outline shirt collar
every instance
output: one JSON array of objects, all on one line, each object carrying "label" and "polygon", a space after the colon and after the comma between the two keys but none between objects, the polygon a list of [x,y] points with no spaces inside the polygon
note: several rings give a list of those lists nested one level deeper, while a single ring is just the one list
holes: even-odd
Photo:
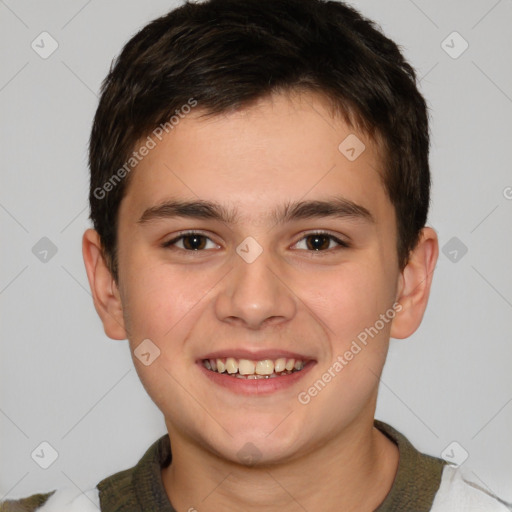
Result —
[{"label": "shirt collar", "polygon": [[[143,512],[176,512],[168,499],[162,479],[161,470],[169,465],[172,459],[169,435],[165,434],[152,444],[134,467],[106,478],[98,484],[102,512],[131,512],[135,510]],[[375,512],[398,512],[403,511],[428,512],[431,508],[436,493],[440,485],[442,471],[445,464],[443,460],[421,453],[400,433],[385,423],[375,420],[375,426],[397,445],[399,450],[399,463],[394,482],[387,496]]]}]

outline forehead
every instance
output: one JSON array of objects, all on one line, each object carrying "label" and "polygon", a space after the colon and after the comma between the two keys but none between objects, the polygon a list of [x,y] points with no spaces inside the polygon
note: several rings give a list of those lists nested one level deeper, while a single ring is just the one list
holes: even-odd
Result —
[{"label": "forehead", "polygon": [[275,205],[289,201],[323,199],[334,195],[343,197],[368,209],[376,218],[390,208],[381,178],[384,164],[380,149],[374,141],[333,114],[326,101],[322,97],[309,93],[288,95],[282,94],[260,100],[250,107],[233,112],[211,116],[200,110],[200,106],[188,114],[182,116],[169,132],[162,137],[138,164],[133,172],[121,209],[128,207],[141,213],[146,209],[177,197],[214,202],[229,206],[240,223],[275,214]]}]

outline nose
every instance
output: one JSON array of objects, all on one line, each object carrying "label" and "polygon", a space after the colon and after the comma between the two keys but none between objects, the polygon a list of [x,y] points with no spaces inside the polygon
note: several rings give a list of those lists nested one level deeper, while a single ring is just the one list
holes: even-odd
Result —
[{"label": "nose", "polygon": [[297,307],[297,300],[286,279],[284,264],[279,265],[272,258],[268,250],[264,250],[255,260],[249,263],[237,254],[234,257],[234,267],[224,279],[215,303],[215,311],[217,318],[221,321],[255,330],[260,329],[268,325],[276,325],[287,322],[295,315]]}]

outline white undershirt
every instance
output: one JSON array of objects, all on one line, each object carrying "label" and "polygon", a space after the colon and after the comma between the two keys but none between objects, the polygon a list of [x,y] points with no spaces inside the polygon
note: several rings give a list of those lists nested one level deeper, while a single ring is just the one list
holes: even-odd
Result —
[{"label": "white undershirt", "polygon": [[494,497],[467,477],[461,469],[451,465],[446,465],[443,470],[441,482],[430,512],[508,512],[512,511],[512,504],[506,505],[496,497]]}]

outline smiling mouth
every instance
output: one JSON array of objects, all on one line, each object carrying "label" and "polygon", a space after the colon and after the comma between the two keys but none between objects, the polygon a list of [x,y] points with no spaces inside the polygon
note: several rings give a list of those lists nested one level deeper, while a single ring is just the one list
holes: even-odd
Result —
[{"label": "smiling mouth", "polygon": [[301,371],[305,367],[305,362],[299,359],[289,358],[268,359],[260,360],[238,359],[231,357],[226,358],[208,359],[203,359],[202,364],[206,369],[215,373],[222,374],[235,378],[244,379],[264,379],[275,378],[287,375]]}]

